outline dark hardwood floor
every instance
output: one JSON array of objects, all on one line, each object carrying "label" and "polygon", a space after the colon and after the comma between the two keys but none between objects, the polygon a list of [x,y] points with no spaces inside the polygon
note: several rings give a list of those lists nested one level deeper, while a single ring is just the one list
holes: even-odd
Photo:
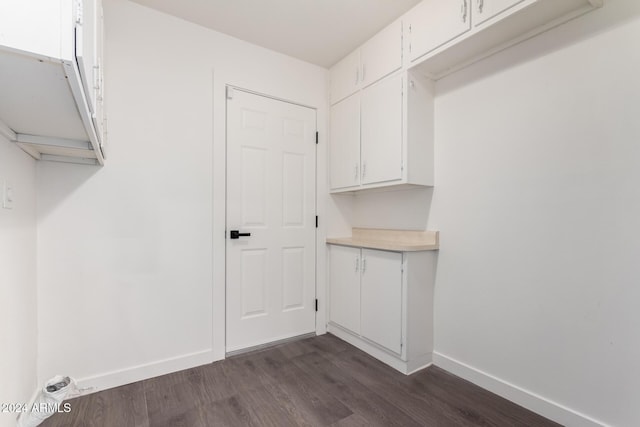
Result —
[{"label": "dark hardwood floor", "polygon": [[431,367],[410,376],[403,375],[334,336],[325,335],[279,345],[271,348],[229,358],[223,361],[100,392],[69,401],[73,410],[68,414],[56,414],[41,425],[46,427],[91,426],[125,427],[130,426],[160,427],[223,426],[526,426],[556,426],[556,424],[436,367]]}]

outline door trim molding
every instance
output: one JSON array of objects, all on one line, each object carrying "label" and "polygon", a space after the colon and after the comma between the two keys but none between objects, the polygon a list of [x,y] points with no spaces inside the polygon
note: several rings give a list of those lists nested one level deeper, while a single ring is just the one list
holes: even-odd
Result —
[{"label": "door trim molding", "polygon": [[226,358],[230,357],[251,352],[265,349],[273,347],[278,345],[293,342],[317,336],[316,332],[311,332],[309,333],[283,339],[278,340],[267,343],[246,348],[229,352],[226,353]]},{"label": "door trim molding", "polygon": [[[244,92],[250,94],[259,96],[278,101],[311,109],[316,110],[316,130],[317,128],[317,113],[318,109],[315,107],[286,99],[256,91],[251,90],[233,85],[234,84],[225,84],[225,103],[226,101],[226,94],[229,87],[233,90]],[[225,129],[226,127],[226,116],[225,118]]]}]

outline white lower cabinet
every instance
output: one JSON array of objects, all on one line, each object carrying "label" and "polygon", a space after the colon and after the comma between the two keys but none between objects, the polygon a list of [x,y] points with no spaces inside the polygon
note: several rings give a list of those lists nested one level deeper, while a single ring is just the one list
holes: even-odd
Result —
[{"label": "white lower cabinet", "polygon": [[356,334],[360,334],[360,270],[361,250],[358,248],[339,246],[332,246],[330,252],[330,266],[331,264],[330,277],[331,288],[330,297],[330,320]]},{"label": "white lower cabinet", "polygon": [[402,346],[402,253],[362,249],[362,261],[360,310],[361,316],[361,335],[370,340],[397,354],[401,354]]},{"label": "white lower cabinet", "polygon": [[435,270],[436,251],[399,252],[331,245],[329,249],[330,274],[330,302],[328,331],[407,375],[427,366],[432,362],[433,340],[433,290]]}]

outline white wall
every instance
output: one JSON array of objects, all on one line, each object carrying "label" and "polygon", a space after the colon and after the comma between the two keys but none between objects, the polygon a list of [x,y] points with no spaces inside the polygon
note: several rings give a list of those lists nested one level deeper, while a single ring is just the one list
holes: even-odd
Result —
[{"label": "white wall", "polygon": [[[475,369],[599,421],[618,426],[640,426],[640,338],[640,238],[640,82],[640,3],[634,0],[608,0],[604,8],[500,54],[438,82],[436,106],[436,183],[428,228],[442,231],[436,285],[435,346],[445,366],[472,377]],[[584,425],[586,420],[558,412],[559,421],[572,425]],[[554,412],[539,401],[541,411]],[[478,382],[493,386],[487,376]],[[518,395],[507,387],[506,395]]]},{"label": "white wall", "polygon": [[[0,193],[5,180],[13,186],[15,200],[13,210],[3,209],[0,201],[0,339],[2,346],[0,353],[0,371],[2,376],[0,390],[0,403],[28,403],[36,389],[36,354],[37,344],[36,315],[36,177],[35,160],[0,135]],[[16,413],[0,413],[0,427],[15,426]]]},{"label": "white wall", "polygon": [[353,226],[367,228],[382,228],[416,230],[425,230],[427,227],[433,193],[433,188],[413,188],[405,190],[393,191],[371,192],[358,193],[354,196],[353,209]]},{"label": "white wall", "polygon": [[105,1],[106,38],[106,90],[109,125],[109,152],[105,168],[49,163],[39,163],[38,181],[40,342],[39,375],[42,379],[59,372],[77,377],[84,386],[108,387],[208,362],[224,356],[224,241],[225,87],[227,83],[316,107],[321,135],[325,134],[327,70],[222,35],[125,0]]}]

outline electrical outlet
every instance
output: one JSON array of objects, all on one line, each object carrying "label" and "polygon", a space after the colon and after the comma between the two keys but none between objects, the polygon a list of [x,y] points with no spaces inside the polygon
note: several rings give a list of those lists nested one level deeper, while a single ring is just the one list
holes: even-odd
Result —
[{"label": "electrical outlet", "polygon": [[13,209],[14,201],[14,195],[13,186],[9,183],[5,181],[3,185],[3,208],[6,209]]}]

